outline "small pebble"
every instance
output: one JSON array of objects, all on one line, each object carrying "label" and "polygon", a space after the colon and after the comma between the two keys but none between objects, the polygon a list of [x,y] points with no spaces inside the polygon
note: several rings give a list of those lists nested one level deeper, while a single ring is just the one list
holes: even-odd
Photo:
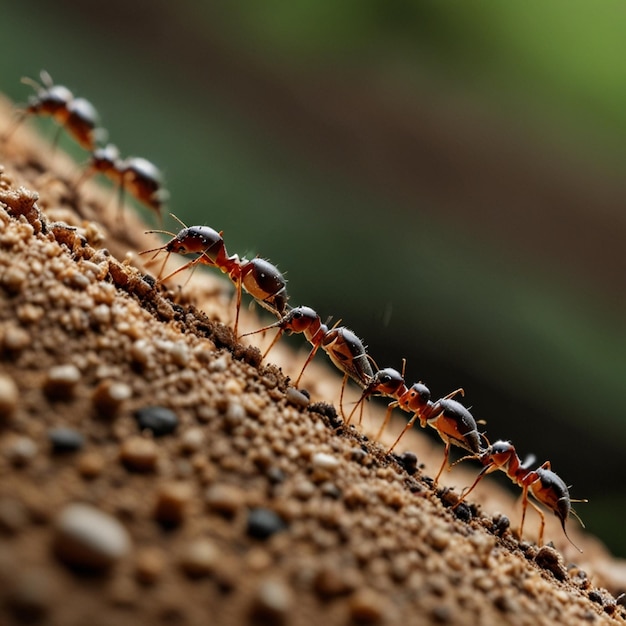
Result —
[{"label": "small pebble", "polygon": [[416,454],[410,451],[405,451],[405,452],[397,456],[398,461],[409,475],[414,475],[418,468],[418,459]]},{"label": "small pebble", "polygon": [[77,384],[81,379],[81,372],[74,364],[67,364],[52,367],[48,372],[44,387],[46,393],[51,399],[65,400],[70,399],[73,395],[74,390]]},{"label": "small pebble", "polygon": [[274,534],[285,529],[286,525],[282,518],[273,511],[265,508],[256,508],[249,511],[247,523],[247,534],[251,537],[261,540],[266,540]]},{"label": "small pebble", "polygon": [[221,557],[219,550],[211,540],[205,539],[197,539],[186,546],[181,554],[180,565],[183,571],[190,577],[197,578],[211,575],[220,561]]},{"label": "small pebble", "polygon": [[54,545],[56,553],[64,562],[72,566],[98,571],[103,571],[109,568],[122,558],[129,552],[131,545],[130,537],[122,524],[112,516],[89,505],[76,503],[68,505],[64,508],[55,522],[55,530]]},{"label": "small pebble", "polygon": [[165,555],[159,548],[153,547],[148,547],[138,551],[135,569],[135,575],[138,582],[147,585],[152,585],[156,583],[162,575],[166,565]]},{"label": "small pebble", "polygon": [[437,551],[440,552],[446,549],[450,543],[451,535],[446,529],[439,527],[432,527],[427,533],[425,537],[428,544]]},{"label": "small pebble", "polygon": [[48,430],[48,436],[51,443],[53,452],[58,453],[74,452],[82,448],[86,438],[79,432],[73,429],[64,427],[59,427]]},{"label": "small pebble", "polygon": [[205,444],[205,438],[204,431],[200,428],[190,428],[183,433],[180,437],[180,443],[181,449],[184,453],[189,454],[200,451]]},{"label": "small pebble", "polygon": [[560,554],[557,550],[548,546],[542,546],[539,550],[535,558],[536,563],[541,567],[551,572],[558,580],[563,581],[569,577]]},{"label": "small pebble", "polygon": [[234,517],[237,513],[245,505],[245,494],[239,487],[223,484],[215,484],[208,488],[205,495],[205,502],[210,509],[219,513],[227,517]]},{"label": "small pebble", "polygon": [[154,514],[155,519],[165,526],[178,526],[184,521],[188,505],[192,497],[192,490],[190,484],[183,482],[172,482],[160,486],[157,493],[157,499]]},{"label": "small pebble", "polygon": [[19,267],[9,266],[0,276],[0,283],[5,290],[11,295],[16,295],[21,291],[27,280],[27,275],[25,271]]},{"label": "small pebble", "polygon": [[0,375],[0,420],[7,420],[13,416],[18,406],[19,396],[19,390],[13,378],[8,375]]},{"label": "small pebble", "polygon": [[298,407],[307,407],[310,402],[310,398],[306,394],[299,390],[293,387],[288,387],[285,393],[285,397],[288,403]]},{"label": "small pebble", "polygon": [[324,567],[316,575],[313,582],[313,587],[316,593],[323,598],[329,599],[335,597],[349,594],[354,590],[359,583],[359,574],[353,569]]},{"label": "small pebble", "polygon": [[8,440],[4,450],[7,457],[15,466],[23,466],[28,464],[37,454],[37,445],[31,438],[24,436],[16,436]]},{"label": "small pebble", "polygon": [[93,394],[92,399],[93,405],[96,411],[101,417],[112,418],[119,410],[123,402],[132,396],[132,390],[127,384],[110,380],[103,380],[96,388]]},{"label": "small pebble", "polygon": [[100,475],[105,465],[105,460],[101,455],[95,452],[88,452],[81,455],[78,461],[78,471],[83,478],[92,479]]},{"label": "small pebble", "polygon": [[19,352],[27,348],[31,345],[31,336],[26,330],[19,326],[9,326],[5,331],[3,339],[4,347],[7,351],[14,352]]},{"label": "small pebble", "polygon": [[47,616],[54,602],[54,583],[49,573],[41,569],[32,569],[19,572],[16,572],[10,583],[6,601],[13,615],[19,624],[41,623]]},{"label": "small pebble", "polygon": [[178,419],[175,413],[167,408],[159,406],[149,406],[137,410],[135,414],[138,424],[141,429],[147,429],[152,431],[155,437],[163,436],[174,432],[178,424]]},{"label": "small pebble", "polygon": [[312,460],[311,460],[313,467],[320,469],[329,470],[333,470],[339,467],[340,463],[339,459],[331,454],[321,453],[317,453],[313,455]]},{"label": "small pebble", "polygon": [[138,472],[152,472],[156,469],[159,458],[159,448],[154,440],[136,436],[128,439],[121,444],[120,451],[120,459],[127,469]]},{"label": "small pebble", "polygon": [[360,589],[349,599],[349,609],[352,621],[362,624],[377,624],[384,621],[386,609],[384,598],[374,591],[367,589]]},{"label": "small pebble", "polygon": [[290,589],[283,581],[272,579],[268,579],[261,582],[256,592],[252,602],[251,611],[253,618],[267,625],[278,624],[283,624],[286,620],[289,612],[293,605],[294,600],[293,595]]}]

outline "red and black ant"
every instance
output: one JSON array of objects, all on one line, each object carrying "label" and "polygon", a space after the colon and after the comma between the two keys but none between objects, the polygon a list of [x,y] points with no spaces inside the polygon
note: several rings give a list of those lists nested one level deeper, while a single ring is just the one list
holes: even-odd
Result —
[{"label": "red and black ant", "polygon": [[333,363],[344,375],[340,398],[340,410],[343,415],[343,393],[349,377],[362,387],[366,387],[368,383],[374,376],[369,356],[361,340],[348,328],[336,325],[329,329],[327,325],[322,323],[318,314],[311,307],[301,306],[290,310],[282,319],[275,323],[246,335],[254,334],[278,327],[278,332],[264,354],[264,359],[285,331],[289,334],[303,333],[312,348],[295,382],[297,387],[306,368],[313,358],[320,347],[325,351]]},{"label": "red and black ant", "polygon": [[[93,151],[98,141],[102,140],[105,131],[99,127],[99,117],[97,111],[90,102],[83,98],[75,98],[71,91],[65,86],[54,84],[52,77],[43,69],[40,73],[41,83],[29,78],[23,78],[22,82],[31,86],[35,90],[35,94],[29,98],[28,104],[21,112],[12,128],[5,135],[4,139],[7,140],[28,115],[50,116],[60,125],[59,133],[62,127],[86,150]],[[53,143],[56,144],[58,133]]]},{"label": "red and black ant", "polygon": [[528,497],[529,493],[535,500],[544,505],[554,513],[560,521],[565,536],[568,540],[578,551],[582,552],[569,537],[566,531],[565,523],[570,514],[574,516],[584,529],[583,522],[571,506],[571,502],[587,502],[587,500],[574,500],[570,498],[568,487],[558,475],[551,470],[551,463],[547,461],[535,470],[531,470],[528,466],[534,462],[534,456],[522,463],[514,447],[510,442],[498,441],[476,454],[466,458],[473,458],[479,460],[484,466],[474,482],[469,488],[465,489],[455,507],[465,500],[484,476],[497,470],[503,471],[516,484],[522,488],[522,516],[518,536],[522,538],[527,504],[531,504],[539,514],[541,519],[538,540],[538,545],[542,546],[545,523],[545,517],[542,510]]},{"label": "red and black ant", "polygon": [[[161,250],[167,253],[158,278],[158,282],[164,282],[186,269],[202,264],[218,268],[230,278],[236,286],[237,298],[234,331],[237,337],[242,288],[264,307],[280,318],[287,312],[287,299],[286,280],[277,268],[268,261],[258,258],[250,260],[240,259],[238,255],[229,256],[221,233],[207,226],[196,226],[188,227],[181,223],[185,227],[177,234],[168,231],[156,230],[147,232],[167,234],[174,237],[163,246],[141,252],[141,254],[155,253],[155,257]],[[198,254],[199,256],[161,279],[161,274],[171,253],[186,254]]]},{"label": "red and black ant", "polygon": [[402,437],[418,418],[422,427],[430,426],[435,429],[445,444],[444,460],[434,480],[435,485],[448,462],[451,445],[455,445],[476,454],[482,453],[484,437],[478,431],[476,422],[468,409],[452,397],[464,390],[457,389],[446,396],[434,402],[430,402],[430,393],[427,387],[421,383],[416,383],[403,394],[395,403],[391,403],[391,409],[396,405],[413,415],[387,452],[391,453]]},{"label": "red and black ant", "polygon": [[85,177],[95,173],[101,173],[118,185],[119,191],[119,204],[120,212],[123,207],[124,193],[129,192],[140,202],[156,212],[159,220],[162,224],[162,207],[169,198],[169,193],[164,188],[163,176],[161,172],[152,162],[140,157],[131,157],[122,159],[116,146],[111,144],[93,150],[90,161],[84,174],[78,181],[77,186]]}]

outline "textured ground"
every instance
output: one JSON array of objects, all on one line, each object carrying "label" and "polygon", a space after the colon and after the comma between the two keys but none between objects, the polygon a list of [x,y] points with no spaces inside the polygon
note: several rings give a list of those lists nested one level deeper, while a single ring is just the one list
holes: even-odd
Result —
[{"label": "textured ground", "polygon": [[[23,130],[0,148],[0,359],[0,623],[90,624],[351,624],[582,624],[623,623],[626,611],[603,586],[618,594],[626,587],[623,564],[612,559],[597,541],[570,525],[571,536],[586,551],[580,556],[566,541],[554,519],[546,527],[546,538],[557,547],[533,545],[537,518],[528,516],[525,541],[520,543],[499,511],[505,511],[515,527],[520,514],[509,496],[486,479],[469,506],[450,511],[457,497],[446,489],[433,490],[430,476],[440,463],[442,447],[413,432],[401,444],[419,455],[385,456],[383,447],[367,439],[362,431],[377,427],[380,412],[369,410],[363,429],[344,427],[333,406],[341,383],[335,373],[316,363],[303,379],[312,400],[292,388],[282,372],[293,373],[302,359],[282,346],[270,355],[283,367],[262,363],[259,349],[236,343],[227,325],[233,310],[224,284],[210,274],[197,273],[182,292],[155,288],[134,252],[156,245],[129,210],[122,228],[109,192],[88,184],[76,191],[77,167]],[[445,476],[444,482],[461,487],[470,483],[477,470],[468,463]],[[257,329],[262,323],[247,314],[244,324]]]}]

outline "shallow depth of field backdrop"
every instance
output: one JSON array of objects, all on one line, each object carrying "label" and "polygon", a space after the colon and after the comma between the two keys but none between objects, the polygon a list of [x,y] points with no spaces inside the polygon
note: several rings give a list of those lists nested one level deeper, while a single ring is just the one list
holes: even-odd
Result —
[{"label": "shallow depth of field backdrop", "polygon": [[[424,380],[438,397],[462,385],[476,419],[486,419],[489,438],[512,439],[521,455],[534,452],[540,462],[549,458],[576,495],[592,501],[577,508],[590,530],[605,540],[615,553],[626,557],[624,465],[626,406],[623,395],[626,371],[626,178],[626,7],[620,1],[472,2],[454,6],[405,0],[266,1],[232,0],[228,3],[109,0],[105,2],[23,0],[5,3],[0,12],[0,89],[19,103],[30,94],[19,78],[47,69],[54,79],[94,102],[120,151],[149,158],[165,170],[171,195],[170,209],[188,224],[206,224],[222,230],[230,253],[266,256],[288,274],[291,303],[312,305],[324,317],[340,318],[364,339],[379,366],[399,367],[406,356],[408,381]],[[81,161],[87,158],[68,141],[62,141]],[[50,123],[39,126],[52,135]]]}]

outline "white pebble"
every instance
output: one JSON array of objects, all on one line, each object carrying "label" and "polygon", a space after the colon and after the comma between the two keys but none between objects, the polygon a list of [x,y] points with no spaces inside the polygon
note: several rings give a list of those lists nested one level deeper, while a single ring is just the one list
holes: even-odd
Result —
[{"label": "white pebble", "polygon": [[55,547],[58,555],[65,561],[72,565],[98,569],[106,569],[128,553],[132,544],[128,533],[124,526],[115,518],[89,505],[76,503],[66,506],[57,519],[55,525],[56,534],[55,539]]},{"label": "white pebble", "polygon": [[312,458],[312,465],[317,468],[321,469],[332,470],[338,467],[340,463],[338,459],[334,456],[326,453],[315,453]]}]

